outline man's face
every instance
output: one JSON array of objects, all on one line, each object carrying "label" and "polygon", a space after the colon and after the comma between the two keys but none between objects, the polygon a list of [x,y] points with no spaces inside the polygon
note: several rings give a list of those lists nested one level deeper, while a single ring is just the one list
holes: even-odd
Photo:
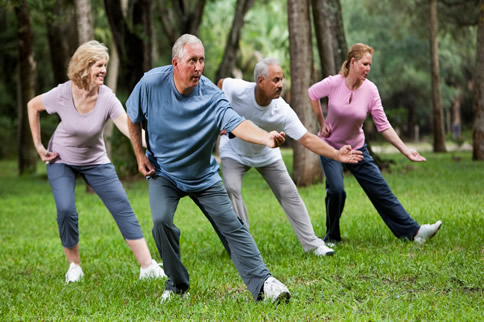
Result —
[{"label": "man's face", "polygon": [[273,64],[269,66],[268,71],[268,75],[265,77],[260,76],[258,79],[257,85],[262,91],[267,98],[274,99],[279,98],[281,94],[283,86],[283,74],[282,69],[277,65]]},{"label": "man's face", "polygon": [[186,95],[192,91],[198,84],[202,75],[204,67],[204,48],[202,44],[186,44],[184,47],[184,52],[182,58],[175,57],[172,61],[174,72],[175,83],[179,92]]}]

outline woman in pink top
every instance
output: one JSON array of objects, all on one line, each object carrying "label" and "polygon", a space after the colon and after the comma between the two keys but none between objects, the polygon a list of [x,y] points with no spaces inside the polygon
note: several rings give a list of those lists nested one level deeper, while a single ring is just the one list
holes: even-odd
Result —
[{"label": "woman in pink top", "polygon": [[[56,204],[59,232],[67,260],[70,265],[65,277],[66,283],[78,282],[84,275],[80,265],[78,215],[75,203],[75,188],[76,178],[79,174],[96,192],[113,216],[124,238],[140,264],[140,279],[150,277],[162,278],[166,276],[162,268],[152,259],[139,224],[116,172],[107,155],[103,139],[103,127],[110,118],[122,133],[128,136],[127,115],[119,101],[111,90],[103,84],[109,57],[106,47],[96,41],[89,41],[79,47],[74,54],[69,64],[68,73],[70,80],[45,93],[34,98],[28,104],[28,116],[34,143],[41,160],[47,163],[47,173]],[[50,114],[57,113],[61,120],[50,141],[47,150],[42,143],[40,131],[40,113],[45,110]]]},{"label": "woman in pink top", "polygon": [[[405,156],[410,160],[416,162],[427,161],[417,151],[405,145],[389,123],[383,109],[377,87],[367,77],[370,71],[372,60],[373,49],[368,45],[357,43],[351,48],[339,74],[328,77],[313,85],[308,91],[312,106],[320,124],[321,128],[319,136],[329,144],[337,149],[345,145],[349,145],[363,152],[364,159],[357,164],[346,164],[365,192],[384,221],[396,237],[423,242],[436,234],[442,224],[439,220],[434,224],[420,225],[414,221],[392,192],[367,149],[363,129],[363,123],[367,116],[371,115],[378,131]],[[321,156],[321,162],[326,178],[326,229],[325,242],[337,242],[341,241],[339,221],[344,208],[346,193],[344,189],[343,174],[343,166],[340,162]],[[320,101],[322,97],[328,97],[328,112],[325,120],[322,113]]]}]

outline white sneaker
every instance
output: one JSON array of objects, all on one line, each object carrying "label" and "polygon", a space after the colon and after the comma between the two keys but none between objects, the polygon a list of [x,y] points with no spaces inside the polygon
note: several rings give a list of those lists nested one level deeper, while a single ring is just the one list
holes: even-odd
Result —
[{"label": "white sneaker", "polygon": [[313,251],[316,256],[331,256],[334,254],[334,250],[333,249],[326,246],[326,244],[322,244],[315,249]]},{"label": "white sneaker", "polygon": [[174,292],[170,290],[165,290],[162,294],[161,299],[161,303],[164,303],[168,301],[172,298],[173,298],[174,294]]},{"label": "white sneaker", "polygon": [[162,264],[158,264],[155,260],[152,260],[152,264],[146,268],[140,268],[140,272],[139,279],[156,278],[163,278],[167,277],[167,276],[162,268]]},{"label": "white sneaker", "polygon": [[72,282],[74,283],[80,281],[81,279],[84,275],[80,265],[78,265],[73,262],[70,265],[68,270],[66,274],[65,275],[65,280],[66,284]]},{"label": "white sneaker", "polygon": [[[173,291],[169,290],[165,290],[162,294],[160,302],[161,302],[161,304],[165,303],[171,300],[175,297],[175,293]],[[185,293],[178,295],[181,296],[179,297],[183,299],[189,296],[189,292],[185,292]]]},{"label": "white sneaker", "polygon": [[289,302],[290,297],[290,293],[287,287],[282,283],[273,277],[268,277],[264,283],[263,289],[264,299],[270,299],[274,303]]},{"label": "white sneaker", "polygon": [[419,230],[415,236],[414,241],[421,244],[425,242],[427,240],[431,238],[437,233],[440,228],[442,224],[443,223],[439,220],[434,224],[427,224],[421,225]]}]

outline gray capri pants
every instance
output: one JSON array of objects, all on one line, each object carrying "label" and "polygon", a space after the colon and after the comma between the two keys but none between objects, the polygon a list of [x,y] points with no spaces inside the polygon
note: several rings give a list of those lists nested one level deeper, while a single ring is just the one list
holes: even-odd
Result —
[{"label": "gray capri pants", "polygon": [[125,240],[136,240],[144,237],[138,221],[130,204],[125,191],[117,175],[114,167],[111,163],[85,166],[76,166],[60,163],[53,164],[47,164],[47,173],[54,197],[57,210],[57,221],[61,240],[64,247],[71,248],[77,245],[79,241],[78,220],[78,213],[75,204],[75,192],[76,178],[78,174],[90,185],[103,202],[115,220]]}]

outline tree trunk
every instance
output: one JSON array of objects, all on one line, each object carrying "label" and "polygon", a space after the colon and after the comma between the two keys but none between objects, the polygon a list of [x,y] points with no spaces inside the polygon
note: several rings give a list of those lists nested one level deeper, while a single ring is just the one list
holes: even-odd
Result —
[{"label": "tree trunk", "polygon": [[53,13],[46,15],[47,36],[49,45],[50,56],[55,84],[61,84],[68,80],[67,74],[68,64],[71,56],[77,47],[77,31],[72,24],[68,23],[67,22],[74,18],[74,13],[71,6],[70,6],[61,0],[57,0],[54,2],[47,2],[45,6],[49,6],[45,9]]},{"label": "tree trunk", "polygon": [[[288,18],[291,71],[291,105],[302,122],[305,125],[309,132],[313,133],[317,131],[317,122],[313,114],[309,99],[307,93],[307,89],[311,86],[313,61],[312,50],[312,43],[309,4],[309,0],[288,0]],[[294,145],[294,153],[293,157],[294,161],[293,178],[297,186],[304,186],[312,184],[316,181],[321,181],[321,169],[318,156],[299,144]]]},{"label": "tree trunk", "polygon": [[188,1],[172,0],[158,1],[159,6],[155,12],[159,12],[159,18],[165,33],[171,45],[172,46],[181,35],[187,33],[198,36],[200,25],[202,21],[203,11],[207,0],[193,0],[190,5]]},{"label": "tree trunk", "polygon": [[149,70],[152,66],[151,54],[152,50],[151,35],[152,31],[151,24],[151,0],[139,0],[134,3],[132,10],[129,11],[126,18],[124,17],[120,0],[105,0],[104,2],[107,15],[113,36],[120,59],[122,76],[120,75],[123,82],[118,84],[118,86],[126,87],[126,90],[131,91],[143,75],[145,71]]},{"label": "tree trunk", "polygon": [[[152,49],[151,4],[151,0],[138,0],[130,5],[126,15],[123,12],[123,1],[117,0],[105,0],[104,3],[112,34],[120,60],[120,73],[118,80],[117,89],[121,88],[125,91],[131,92],[144,73],[152,68]],[[117,151],[130,151],[124,154],[121,152],[116,155],[116,161],[123,165],[118,168],[118,173],[122,176],[134,175],[138,172],[136,159],[132,151],[131,143],[126,138],[122,137],[117,142]]]},{"label": "tree trunk", "polygon": [[75,0],[75,5],[76,17],[78,36],[79,45],[80,45],[90,40],[94,40],[93,29],[92,17],[91,10],[91,5],[90,0]]},{"label": "tree trunk", "polygon": [[474,78],[474,91],[473,114],[473,153],[472,160],[484,160],[484,77],[483,73],[484,69],[484,0],[480,0],[480,17],[478,27],[477,45],[476,62],[476,66]]},{"label": "tree trunk", "polygon": [[[119,70],[119,57],[115,45],[112,45],[110,52],[110,58],[108,66],[107,78],[106,85],[114,92],[116,92],[117,86],[117,81]],[[106,150],[108,157],[112,160],[112,146],[111,141],[113,133],[114,123],[110,120],[108,120],[104,127],[103,131]]]},{"label": "tree trunk", "polygon": [[27,116],[27,102],[34,97],[35,93],[35,65],[32,48],[32,40],[30,16],[26,0],[22,0],[15,8],[15,13],[17,18],[18,34],[18,48],[19,70],[17,91],[18,95],[18,163],[19,175],[36,172],[37,155],[33,143]]},{"label": "tree trunk", "polygon": [[410,139],[414,140],[416,139],[415,122],[415,106],[416,105],[412,104],[407,107],[408,112],[407,121],[407,134]]},{"label": "tree trunk", "polygon": [[463,96],[459,87],[458,89],[458,93],[456,97],[452,106],[452,113],[451,122],[452,120],[451,126],[452,136],[454,140],[459,140],[461,137],[461,102],[463,98]]},{"label": "tree trunk", "polygon": [[432,121],[433,129],[433,152],[446,152],[444,127],[443,116],[443,109],[440,88],[440,77],[438,53],[438,27],[437,4],[437,0],[429,0],[429,15],[430,29],[429,36],[430,44],[431,66],[432,101],[433,117]]},{"label": "tree trunk", "polygon": [[227,42],[225,48],[224,55],[221,63],[218,68],[214,81],[216,83],[220,78],[232,76],[232,70],[235,65],[236,60],[239,47],[239,43],[242,29],[244,22],[244,18],[249,9],[253,6],[255,0],[237,0],[232,26],[228,36]]},{"label": "tree trunk", "polygon": [[[117,89],[117,84],[119,72],[120,62],[119,55],[116,48],[116,44],[113,44],[110,49],[110,58],[108,67],[106,84],[115,94]],[[110,160],[112,160],[112,138],[114,125],[112,121],[109,119],[104,128],[104,138],[106,149],[107,154]],[[127,13],[128,0],[121,0],[121,4],[123,16],[126,17]]]},{"label": "tree trunk", "polygon": [[323,79],[331,75],[335,75],[337,72],[337,68],[335,63],[333,45],[333,35],[331,25],[331,12],[329,6],[328,0],[311,0],[312,7],[314,26],[317,41],[319,57],[320,58],[322,77]]}]

